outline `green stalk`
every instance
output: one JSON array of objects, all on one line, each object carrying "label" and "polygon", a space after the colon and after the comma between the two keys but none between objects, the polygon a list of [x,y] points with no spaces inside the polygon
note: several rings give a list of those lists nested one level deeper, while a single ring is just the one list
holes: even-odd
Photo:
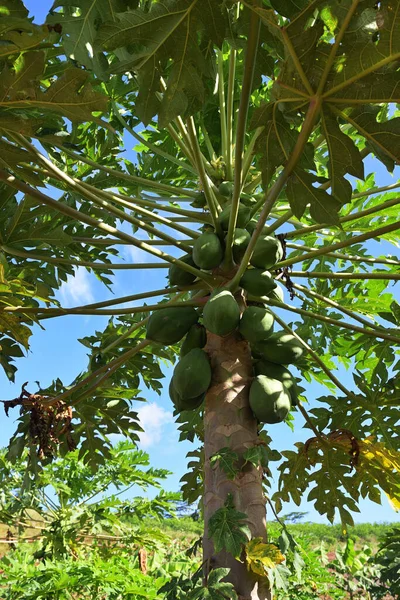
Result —
[{"label": "green stalk", "polygon": [[222,155],[224,159],[225,164],[229,163],[228,162],[227,143],[227,132],[226,109],[224,84],[223,61],[224,63],[222,50],[217,50],[218,79],[219,107],[220,118],[221,136],[221,145]]},{"label": "green stalk", "polygon": [[389,340],[399,344],[400,342],[400,338],[375,329],[369,329],[331,318],[314,312],[288,305],[272,299],[268,299],[268,304],[284,310],[288,311],[323,322],[328,323],[335,326],[353,331],[376,338],[380,338]]},{"label": "green stalk", "polygon": [[[96,190],[96,188],[78,180],[73,179],[80,188],[82,186],[89,191],[93,200],[93,194],[96,198],[96,194],[130,209],[150,219],[150,221],[156,221],[163,224],[168,227],[180,232],[186,235],[191,236],[193,232],[192,230],[176,224],[178,222],[170,218],[164,217],[134,203],[124,199],[121,195],[101,190]],[[207,223],[207,220],[203,219],[201,214],[194,213],[194,215],[187,217],[201,223]],[[159,230],[151,228],[154,235],[158,236]],[[155,206],[159,211],[164,210],[164,206]],[[194,236],[194,237],[198,237],[196,231]],[[118,212],[120,213],[127,214],[123,211]],[[186,212],[190,213],[190,211],[182,211]],[[109,206],[108,202],[105,203]],[[139,226],[138,223],[135,224]]]},{"label": "green stalk", "polygon": [[226,171],[227,180],[232,181],[233,179],[233,125],[235,82],[236,61],[237,51],[232,47],[230,51],[229,62],[228,87],[227,92],[227,148]]},{"label": "green stalk", "polygon": [[[112,309],[107,308],[103,309],[78,308],[68,309],[53,307],[48,308],[42,307],[32,307],[10,306],[0,309],[0,313],[18,313],[22,312],[27,315],[32,314],[37,315],[37,319],[41,319],[43,315],[47,315],[46,319],[58,316],[83,315],[108,316],[128,315],[151,312],[162,309],[166,307],[166,303],[159,303],[152,305],[144,305],[139,307],[135,307]],[[193,300],[182,301],[173,306],[179,308],[189,306],[199,307],[199,300]]]},{"label": "green stalk", "polygon": [[55,397],[41,403],[45,406],[50,406],[62,401],[69,397],[77,391],[104,373],[112,374],[115,370],[145,347],[151,343],[148,339],[143,339],[139,344],[122,355],[114,359],[107,364],[100,367],[95,371],[83,379],[78,383],[76,385]]},{"label": "green stalk", "polygon": [[242,83],[236,132],[234,176],[234,186],[229,223],[226,239],[225,256],[224,263],[226,268],[230,269],[233,264],[232,248],[234,232],[236,225],[239,208],[243,177],[243,156],[245,141],[247,119],[251,93],[252,84],[254,76],[256,59],[259,42],[261,23],[258,13],[252,12],[250,18],[249,32],[247,42]]},{"label": "green stalk", "polygon": [[243,162],[243,173],[242,180],[244,184],[249,173],[253,158],[253,154],[255,145],[257,140],[264,128],[265,127],[260,127],[255,130],[252,136],[249,143],[244,155]]},{"label": "green stalk", "polygon": [[310,104],[308,111],[294,149],[285,167],[274,183],[266,194],[265,203],[259,218],[259,221],[254,231],[240,265],[236,274],[232,280],[229,287],[231,291],[236,290],[252,256],[256,242],[263,231],[264,225],[275,202],[296,165],[306,144],[314,126],[315,121],[320,109],[320,99],[314,98]]},{"label": "green stalk", "polygon": [[[143,221],[117,208],[112,204],[105,200],[101,200],[101,196],[112,199],[112,195],[107,192],[95,189],[95,193],[88,191],[86,186],[76,179],[71,177],[56,166],[36,148],[21,136],[17,136],[21,139],[21,143],[45,165],[54,173],[57,178],[63,181],[74,189],[80,191],[82,195],[107,211],[119,217],[122,221],[126,221],[142,229],[150,234],[170,242],[179,248],[183,248],[188,253],[191,248],[187,248],[174,238],[149,225]],[[159,216],[158,220],[169,227],[170,221],[164,217]],[[187,235],[190,230],[182,227],[182,233]],[[153,217],[153,213],[147,210],[146,213]],[[181,227],[175,225],[175,229]]]},{"label": "green stalk", "polygon": [[264,228],[263,233],[265,235],[269,235],[275,231],[282,225],[289,221],[292,215],[293,214],[291,210],[288,210],[287,212],[280,217],[276,219],[274,223]]},{"label": "green stalk", "polygon": [[[97,245],[116,245],[124,245],[129,244],[125,241],[114,238],[85,238],[87,237],[74,236],[73,240],[77,242],[96,246]],[[163,240],[146,240],[147,245],[162,246],[171,246],[171,243]],[[181,241],[189,245],[193,244],[194,240],[185,239]]]},{"label": "green stalk", "polygon": [[140,177],[121,172],[93,161],[84,155],[79,154],[61,145],[56,144],[52,141],[51,145],[56,147],[76,161],[85,163],[98,170],[103,171],[118,178],[125,180],[131,183],[141,185],[144,189],[157,190],[163,191],[175,196],[180,194],[184,196],[188,196],[194,198],[198,195],[196,191],[180,188],[179,188]]},{"label": "green stalk", "polygon": [[372,327],[378,329],[382,327],[370,322],[366,319],[357,314],[353,311],[342,306],[337,302],[332,300],[305,287],[301,285],[297,284],[293,284],[293,288],[300,291],[305,295],[313,299],[319,300],[324,303],[342,312],[351,318],[355,320],[368,327]]},{"label": "green stalk", "polygon": [[[139,263],[104,263],[83,261],[59,257],[55,258],[50,256],[42,255],[31,252],[19,250],[5,245],[0,245],[0,247],[5,253],[10,255],[37,261],[46,262],[50,264],[63,265],[63,264],[73,266],[84,267],[93,269],[110,270],[122,270],[137,269]],[[150,268],[146,262],[146,268]],[[157,265],[159,263],[152,263]]]},{"label": "green stalk", "polygon": [[354,273],[342,272],[344,273],[336,272],[321,272],[317,271],[313,272],[307,271],[290,271],[290,277],[314,278],[319,279],[326,279],[361,280],[385,280],[389,281],[393,280],[396,281],[400,280],[400,273],[381,272],[379,273]]},{"label": "green stalk", "polygon": [[43,204],[51,207],[61,213],[71,217],[79,222],[85,223],[101,230],[109,234],[114,235],[151,254],[172,264],[175,264],[184,270],[189,272],[212,285],[213,277],[191,266],[180,260],[146,244],[140,241],[126,233],[121,231],[116,228],[98,220],[59,202],[40,192],[34,188],[17,179],[6,171],[0,170],[0,180],[20,191],[33,197]]},{"label": "green stalk", "polygon": [[192,164],[192,165],[196,165],[192,154],[190,150],[186,145],[182,139],[180,137],[178,133],[175,129],[172,124],[167,124],[166,129],[179,148],[180,148],[182,152]]},{"label": "green stalk", "polygon": [[[325,255],[332,257],[351,262],[357,262],[373,264],[381,264],[396,265],[400,265],[400,261],[389,259],[364,257],[362,256],[348,255],[334,252],[330,252]],[[314,248],[298,244],[288,243],[285,245],[290,248],[301,250],[306,250],[310,252],[316,251]]]},{"label": "green stalk", "polygon": [[367,240],[376,238],[393,231],[400,229],[400,221],[396,221],[396,222],[353,237],[344,241],[314,250],[298,257],[293,257],[277,263],[276,267],[277,269],[289,266],[327,253],[333,251],[353,245]]},{"label": "green stalk", "polygon": [[[339,222],[340,224],[360,219],[371,214],[385,210],[393,206],[400,204],[400,198],[394,198],[383,203],[377,206],[367,209],[339,218]],[[326,227],[324,225],[316,224],[318,225],[309,226],[290,232],[286,234],[286,238],[288,239],[323,229]]]},{"label": "green stalk", "polygon": [[398,183],[391,184],[383,187],[373,189],[366,192],[362,192],[358,193],[352,195],[352,199],[356,199],[361,197],[368,196],[383,192],[388,191],[399,188],[400,186],[400,182],[396,182]]},{"label": "green stalk", "polygon": [[164,151],[156,145],[148,141],[142,136],[134,131],[128,124],[123,117],[115,102],[112,102],[114,113],[117,119],[126,130],[133,137],[142,144],[149,148],[153,153],[158,155],[166,159],[180,167],[196,175],[195,169],[190,165],[185,164],[182,160]]},{"label": "green stalk", "polygon": [[260,185],[262,181],[262,176],[260,172],[253,180],[243,187],[243,191],[250,194]]},{"label": "green stalk", "polygon": [[345,387],[341,383],[326,365],[314,350],[293,330],[271,309],[270,309],[277,323],[279,323],[282,327],[285,330],[296,338],[300,343],[307,351],[313,359],[320,367],[326,374],[336,386],[339,389],[348,397],[355,396]]},{"label": "green stalk", "polygon": [[191,144],[194,154],[201,184],[206,198],[207,203],[212,219],[214,227],[217,233],[221,233],[220,226],[218,220],[218,212],[214,200],[213,193],[209,184],[208,179],[201,156],[201,152],[194,124],[193,118],[188,118],[188,132]]},{"label": "green stalk", "polygon": [[202,115],[200,115],[199,118],[200,128],[203,135],[206,146],[210,157],[210,161],[216,160],[217,156],[212,145],[207,129],[205,125],[204,120]]},{"label": "green stalk", "polygon": [[[104,301],[80,306],[72,308],[65,309],[56,307],[60,312],[60,317],[66,310],[68,315],[74,314],[74,310],[87,309],[94,309],[103,308],[119,304],[136,301],[142,299],[147,299],[153,297],[167,295],[179,291],[178,287],[172,287],[170,288],[157,290],[131,295],[125,296]],[[41,320],[45,319],[47,317],[41,317]]]}]

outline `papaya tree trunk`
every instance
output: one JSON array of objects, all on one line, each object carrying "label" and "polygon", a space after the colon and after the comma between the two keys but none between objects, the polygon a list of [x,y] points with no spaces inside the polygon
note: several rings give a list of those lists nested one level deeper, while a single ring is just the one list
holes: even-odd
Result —
[{"label": "papaya tree trunk", "polygon": [[209,519],[226,501],[228,494],[232,494],[236,510],[246,514],[252,537],[260,537],[266,541],[266,504],[262,486],[262,470],[248,463],[237,475],[233,481],[229,479],[218,463],[210,465],[210,457],[223,448],[227,447],[242,457],[244,452],[258,443],[257,423],[250,408],[248,399],[249,387],[253,373],[249,345],[235,332],[224,338],[209,333],[206,348],[211,360],[213,379],[205,400],[204,427],[205,465],[204,472],[204,524],[203,553],[206,569],[225,567],[232,569],[227,579],[234,585],[239,600],[272,600],[272,594],[266,579],[260,578],[248,571],[245,562],[240,562],[224,551],[216,553],[208,532]]}]

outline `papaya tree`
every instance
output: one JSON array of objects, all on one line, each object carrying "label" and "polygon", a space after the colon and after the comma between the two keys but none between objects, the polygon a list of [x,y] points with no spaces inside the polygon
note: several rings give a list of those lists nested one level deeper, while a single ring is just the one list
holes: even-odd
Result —
[{"label": "papaya tree", "polygon": [[[398,434],[400,307],[392,292],[400,276],[400,261],[390,250],[399,243],[399,183],[390,179],[378,188],[374,174],[377,168],[392,173],[400,158],[399,76],[400,54],[400,0],[108,0],[55,0],[44,25],[34,24],[21,0],[0,0],[1,35],[0,158],[0,279],[1,365],[13,381],[16,360],[28,350],[31,332],[67,315],[110,315],[106,329],[81,340],[89,352],[89,363],[70,384],[57,378],[36,393],[27,385],[5,404],[6,412],[17,406],[21,412],[17,430],[10,442],[9,457],[16,458],[28,447],[30,455],[29,486],[44,461],[75,448],[92,468],[110,457],[110,433],[119,433],[136,442],[140,426],[132,406],[141,385],[162,390],[160,362],[176,363],[169,389],[182,439],[197,441],[181,488],[188,502],[200,501],[204,521],[202,586],[191,592],[194,598],[271,599],[282,551],[267,541],[266,503],[279,514],[282,502],[307,498],[332,521],[337,514],[346,529],[361,497],[380,503],[382,490],[396,507],[400,501]],[[114,273],[121,270],[167,273],[167,283],[159,289],[135,294],[135,277],[129,274],[133,294],[71,308],[61,306],[55,292],[80,267],[89,270],[112,290]],[[292,427],[295,411],[309,433],[309,439],[280,454],[274,449],[274,425],[284,421]],[[131,264],[118,259],[125,246],[148,258]],[[279,483],[271,495],[269,461],[278,459]],[[314,381],[327,387],[326,394],[312,401],[307,390]],[[135,155],[122,154],[133,141]]]}]

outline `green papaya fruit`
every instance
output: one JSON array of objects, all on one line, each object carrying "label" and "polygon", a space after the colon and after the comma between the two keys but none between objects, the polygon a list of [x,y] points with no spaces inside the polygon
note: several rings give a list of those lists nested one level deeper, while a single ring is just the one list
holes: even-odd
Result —
[{"label": "green papaya fruit", "polygon": [[256,375],[264,375],[270,378],[280,380],[290,395],[292,406],[297,406],[298,402],[297,386],[294,378],[288,369],[282,365],[280,365],[264,360],[260,360],[255,363],[254,368]]},{"label": "green papaya fruit", "polygon": [[234,232],[233,239],[233,243],[232,250],[234,261],[238,264],[242,259],[250,240],[250,234],[246,229],[238,228]]},{"label": "green papaya fruit", "polygon": [[253,217],[247,224],[246,227],[247,231],[252,235],[258,223],[258,221],[257,219]]},{"label": "green papaya fruit", "polygon": [[[238,216],[237,217],[236,227],[240,228],[244,228],[249,221],[250,217],[250,209],[242,204],[239,204]],[[231,204],[227,205],[219,215],[218,219],[222,229],[226,231],[228,229],[231,211]]]},{"label": "green papaya fruit", "polygon": [[229,334],[235,330],[238,326],[240,321],[240,309],[233,295],[227,289],[216,289],[212,293],[203,310],[203,322],[206,328],[213,333],[220,336],[224,336]]},{"label": "green papaya fruit", "polygon": [[153,312],[150,317],[147,323],[146,336],[149,339],[167,345],[178,343],[188,331],[192,325],[196,323],[198,319],[197,313],[193,307],[184,306],[182,307],[168,307]]},{"label": "green papaya fruit", "polygon": [[244,193],[243,192],[240,196],[240,203],[246,206],[252,206],[258,201],[252,195]]},{"label": "green papaya fruit", "polygon": [[199,236],[194,243],[193,248],[193,259],[196,265],[202,269],[209,270],[218,267],[223,258],[223,249],[219,237],[214,233],[210,231],[206,231]]},{"label": "green papaya fruit", "polygon": [[200,406],[203,402],[206,394],[204,393],[194,398],[183,399],[178,393],[175,388],[173,376],[170,381],[169,388],[169,392],[170,398],[178,412],[185,410],[194,410]]},{"label": "green papaya fruit", "polygon": [[[182,268],[176,264],[172,264],[169,269],[168,276],[170,285],[173,286],[182,287],[191,285],[196,279],[195,275],[186,271]],[[187,254],[179,258],[183,261],[183,262],[193,267],[196,266],[191,255]]]},{"label": "green papaya fruit", "polygon": [[234,187],[234,183],[230,181],[222,181],[218,188],[219,193],[224,196],[230,198],[232,197]]},{"label": "green papaya fruit", "polygon": [[174,386],[179,396],[185,400],[198,397],[201,394],[205,393],[210,385],[212,373],[208,356],[205,351],[199,348],[194,348],[181,358],[175,367],[173,376],[174,380]]},{"label": "green papaya fruit", "polygon": [[276,286],[270,293],[266,294],[267,297],[272,299],[273,300],[284,303],[284,292],[283,288],[279,285],[276,285]]},{"label": "green papaya fruit", "polygon": [[291,407],[290,396],[288,392],[281,381],[262,375],[258,375],[253,381],[250,387],[249,398],[250,406],[255,416],[261,423],[274,424],[284,421],[288,415]]},{"label": "green papaya fruit", "polygon": [[206,196],[205,195],[203,191],[200,191],[196,196],[191,203],[191,206],[195,208],[205,208],[207,204]]},{"label": "green papaya fruit", "polygon": [[283,248],[281,242],[275,237],[266,235],[268,236],[259,237],[255,245],[254,252],[249,262],[254,266],[263,269],[269,269],[272,267],[283,258]]},{"label": "green papaya fruit", "polygon": [[274,318],[271,312],[267,308],[263,308],[256,306],[249,306],[243,313],[239,326],[239,331],[243,337],[251,343],[255,343],[266,339],[273,334]]},{"label": "green papaya fruit", "polygon": [[253,296],[259,297],[270,295],[277,285],[270,272],[266,270],[255,268],[246,270],[246,271],[240,281],[240,286]]},{"label": "green papaya fruit", "polygon": [[187,334],[182,344],[180,354],[181,357],[185,356],[188,352],[194,348],[202,348],[206,345],[207,337],[206,330],[204,326],[197,323],[192,325]]},{"label": "green papaya fruit", "polygon": [[293,363],[300,359],[304,352],[304,348],[294,336],[283,331],[280,331],[270,336],[267,340],[259,342],[253,345],[252,349],[254,354],[259,356],[273,363],[286,365],[287,364]]}]

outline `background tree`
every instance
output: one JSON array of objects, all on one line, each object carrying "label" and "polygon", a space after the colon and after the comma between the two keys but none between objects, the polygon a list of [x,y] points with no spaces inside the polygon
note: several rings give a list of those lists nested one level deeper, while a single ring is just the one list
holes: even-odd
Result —
[{"label": "background tree", "polygon": [[[31,24],[22,1],[1,0],[1,159],[0,291],[1,363],[11,381],[34,325],[69,314],[113,316],[105,330],[82,340],[91,353],[88,367],[69,386],[58,379],[35,395],[26,390],[5,405],[6,411],[19,405],[22,417],[8,449],[11,460],[29,448],[31,474],[38,473],[42,462],[78,447],[80,455],[92,467],[110,460],[110,433],[121,433],[135,442],[139,426],[130,402],[138,397],[140,382],[160,391],[160,359],[173,361],[182,352],[170,389],[183,439],[204,441],[204,450],[195,450],[183,483],[184,498],[192,502],[201,496],[204,519],[204,589],[192,597],[270,598],[275,566],[284,557],[266,538],[265,501],[269,461],[279,459],[279,489],[270,502],[279,513],[281,502],[291,498],[298,505],[306,492],[318,511],[333,520],[336,510],[346,528],[361,496],[379,502],[382,489],[394,504],[400,503],[398,472],[398,354],[400,309],[389,288],[399,278],[399,260],[374,242],[399,243],[397,183],[376,189],[373,175],[365,175],[365,158],[371,154],[391,172],[399,160],[398,73],[400,54],[400,8],[398,0],[265,1],[143,0],[56,0],[44,26]],[[53,294],[78,265],[93,271],[109,287],[116,269],[169,268],[169,284],[164,288],[68,309],[59,305]],[[289,409],[300,411],[312,438],[280,456],[273,448],[273,426],[266,433],[262,424],[293,420]],[[116,261],[120,243],[146,251],[153,262],[129,264]],[[329,394],[318,399],[318,406],[307,413],[305,385],[314,380],[327,386]],[[137,140],[137,162],[120,156],[127,133]],[[352,370],[355,384],[348,390],[338,369]],[[296,378],[280,366],[296,361]],[[119,307],[132,300],[144,300],[143,307]]]}]

